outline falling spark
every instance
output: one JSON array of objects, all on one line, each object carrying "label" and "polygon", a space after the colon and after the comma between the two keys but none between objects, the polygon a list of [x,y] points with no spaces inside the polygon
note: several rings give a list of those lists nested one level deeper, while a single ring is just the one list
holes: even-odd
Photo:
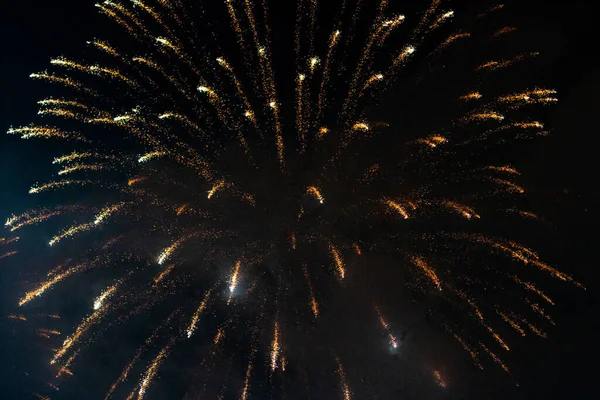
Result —
[{"label": "falling spark", "polygon": [[206,308],[211,295],[212,289],[207,291],[205,295],[198,308],[193,315],[189,326],[186,332],[187,338],[190,338],[196,329],[199,317]]},{"label": "falling spark", "polygon": [[94,302],[93,308],[94,310],[98,310],[103,306],[103,302],[115,292],[118,286],[121,282],[117,282],[117,283],[113,285],[107,289],[98,297],[96,299]]},{"label": "falling spark", "polygon": [[145,395],[148,388],[158,371],[158,369],[168,354],[169,346],[168,344],[165,348],[163,348],[147,369],[141,382],[140,387],[138,393],[138,400],[142,400]]},{"label": "falling spark", "polygon": [[424,272],[431,281],[435,284],[439,291],[442,291],[442,288],[441,283],[437,275],[433,269],[428,266],[424,259],[423,259],[419,257],[413,257],[412,260],[414,264],[415,265],[424,271]]},{"label": "falling spark", "polygon": [[277,361],[279,356],[280,348],[280,336],[279,323],[277,320],[275,321],[273,338],[271,346],[271,354],[270,358],[271,362],[271,371],[274,371],[277,367]]},{"label": "falling spark", "polygon": [[408,219],[410,217],[409,216],[405,209],[399,204],[391,200],[388,200],[384,202],[390,207],[399,213],[404,219]]},{"label": "falling spark", "polygon": [[331,244],[329,246],[333,258],[335,262],[336,270],[337,268],[338,279],[340,280],[344,279],[345,275],[345,270],[343,261],[339,252],[336,248],[336,247]]},{"label": "falling spark", "polygon": [[447,385],[441,374],[438,370],[434,370],[433,373],[435,380],[438,385],[439,386],[446,389]]},{"label": "falling spark", "polygon": [[24,297],[19,300],[19,306],[22,306],[32,300],[36,297],[40,297],[45,291],[53,287],[55,284],[76,273],[84,270],[88,265],[86,264],[80,264],[69,269],[61,273],[56,275],[51,279],[43,283],[35,289],[26,293]]},{"label": "falling spark", "polygon": [[321,194],[318,188],[314,186],[310,186],[309,188],[308,186],[307,192],[311,194],[316,198],[317,198],[322,205],[324,203],[324,199]]},{"label": "falling spark", "polygon": [[229,286],[229,290],[230,294],[229,295],[228,301],[227,303],[229,304],[233,296],[233,295],[238,283],[238,279],[239,271],[241,266],[241,262],[238,260],[235,265],[233,273],[230,280]]},{"label": "falling spark", "polygon": [[208,199],[211,199],[215,193],[225,185],[225,182],[223,181],[219,181],[212,187],[210,191],[208,191]]},{"label": "falling spark", "polygon": [[186,238],[182,238],[175,242],[173,244],[162,251],[157,260],[157,264],[162,265],[171,255],[183,242]]},{"label": "falling spark", "polygon": [[175,268],[175,264],[171,264],[173,265],[170,265],[166,268],[158,275],[154,278],[154,283],[155,285],[159,283]]}]

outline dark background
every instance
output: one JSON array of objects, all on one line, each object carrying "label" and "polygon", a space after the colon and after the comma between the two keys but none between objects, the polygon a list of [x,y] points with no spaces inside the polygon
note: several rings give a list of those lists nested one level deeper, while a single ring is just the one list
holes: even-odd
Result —
[{"label": "dark background", "polygon": [[[517,19],[530,23],[529,28],[546,40],[543,47],[550,52],[552,60],[543,72],[550,77],[560,99],[546,123],[553,133],[521,161],[521,168],[528,179],[539,185],[535,201],[542,205],[543,212],[557,229],[558,240],[553,251],[561,261],[560,267],[569,271],[587,287],[586,291],[570,291],[557,304],[553,314],[558,326],[549,333],[548,339],[532,342],[520,350],[527,363],[519,368],[518,378],[530,398],[565,399],[597,393],[599,315],[598,294],[598,250],[597,215],[599,171],[597,157],[600,80],[597,38],[594,29],[597,19],[592,8],[585,1],[551,2],[540,0],[523,0],[511,5]],[[3,4],[0,19],[1,46],[0,59],[0,131],[6,131],[8,127],[25,125],[35,117],[36,101],[46,93],[27,75],[46,69],[50,57],[73,52],[98,33],[106,22],[97,14],[91,0],[22,0]],[[0,260],[0,397],[8,399],[27,399],[35,389],[27,373],[30,361],[39,349],[20,340],[19,326],[5,317],[16,310],[16,301],[21,290],[21,272],[11,265],[10,270]],[[30,201],[27,189],[41,177],[53,154],[48,154],[44,142],[22,141],[13,136],[0,135],[0,217],[2,221],[15,210],[27,209]]]}]

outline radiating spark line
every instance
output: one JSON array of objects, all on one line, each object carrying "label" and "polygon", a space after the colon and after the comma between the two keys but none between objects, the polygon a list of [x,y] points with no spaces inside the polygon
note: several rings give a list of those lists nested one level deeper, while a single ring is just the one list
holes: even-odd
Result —
[{"label": "radiating spark line", "polygon": [[334,260],[338,277],[339,280],[343,280],[345,276],[345,269],[343,261],[341,256],[339,252],[336,247],[332,244],[330,242],[329,247],[330,251]]},{"label": "radiating spark line", "polygon": [[75,273],[80,272],[87,268],[88,264],[79,264],[79,265],[72,267],[65,271],[61,273],[56,275],[51,279],[41,284],[35,289],[26,293],[24,297],[21,298],[19,302],[19,306],[22,306],[32,300],[36,297],[40,297],[45,291],[53,287],[57,283],[74,274]]},{"label": "radiating spark line", "polygon": [[278,368],[278,363],[277,363],[279,355],[280,349],[280,332],[279,323],[276,319],[274,326],[273,341],[272,339],[271,349],[270,362],[271,372]]},{"label": "radiating spark line", "polygon": [[64,238],[71,237],[80,232],[88,231],[94,227],[94,225],[89,223],[84,224],[76,225],[69,228],[60,234],[55,236],[50,240],[48,244],[52,246],[59,242]]},{"label": "radiating spark line", "polygon": [[430,267],[428,265],[424,259],[420,257],[413,257],[412,260],[413,264],[423,270],[425,274],[435,285],[439,291],[443,291],[442,290],[441,282],[434,270]]},{"label": "radiating spark line", "polygon": [[238,260],[234,268],[229,284],[229,297],[227,303],[228,304],[230,303],[238,283],[238,278],[239,272],[241,265],[241,261]]},{"label": "radiating spark line", "polygon": [[493,360],[507,373],[510,374],[510,370],[508,368],[497,355],[487,348],[484,344],[480,343],[480,345]]},{"label": "radiating spark line", "polygon": [[307,192],[312,195],[322,204],[324,203],[324,199],[320,192],[320,191],[317,187],[313,186],[309,186],[311,187],[308,187]]},{"label": "radiating spark line", "polygon": [[192,335],[196,329],[199,318],[202,313],[206,308],[211,295],[212,289],[211,289],[206,292],[199,306],[193,315],[189,326],[186,333],[188,340]]},{"label": "radiating spark line", "polygon": [[476,366],[480,369],[483,369],[483,367],[479,361],[478,357],[476,352],[469,347],[461,337],[454,333],[452,333],[456,340],[460,343],[463,348],[471,357]]},{"label": "radiating spark line", "polygon": [[173,265],[170,265],[166,268],[158,275],[154,278],[154,283],[155,285],[161,282],[168,274],[172,272],[172,271],[175,267],[175,264],[171,264]]},{"label": "radiating spark line", "polygon": [[161,364],[167,356],[171,342],[168,345],[164,347],[148,367],[140,384],[137,399],[142,400],[146,393],[149,386],[156,375]]},{"label": "radiating spark line", "polygon": [[162,265],[165,261],[169,259],[172,254],[187,238],[188,237],[185,237],[180,239],[173,243],[173,244],[162,251],[157,260],[158,265]]},{"label": "radiating spark line", "polygon": [[216,192],[221,189],[225,186],[225,182],[224,181],[220,181],[216,183],[215,183],[211,189],[212,190],[208,191],[208,199],[211,199]]},{"label": "radiating spark line", "polygon": [[388,323],[383,316],[380,311],[379,307],[375,306],[375,309],[378,316],[379,321],[386,334],[388,337],[390,345],[395,349],[399,348],[398,347],[398,343],[397,338],[393,335],[391,331]]},{"label": "radiating spark line", "polygon": [[152,159],[162,157],[166,155],[168,153],[161,151],[153,151],[155,152],[148,153],[142,156],[138,159],[138,163],[144,163]]},{"label": "radiating spark line", "polygon": [[313,315],[316,319],[319,315],[319,309],[318,304],[314,295],[309,273],[308,274],[308,270],[305,265],[304,267],[303,265],[303,269],[305,280],[306,278],[310,299],[310,304]]},{"label": "radiating spark line", "polygon": [[391,200],[386,200],[385,203],[386,204],[400,214],[404,219],[408,219],[410,217],[409,216],[404,207],[403,207],[399,204]]},{"label": "radiating spark line", "polygon": [[99,310],[103,305],[104,301],[114,293],[119,285],[123,282],[119,281],[105,290],[100,296],[98,296],[94,302],[93,309],[95,310]]},{"label": "radiating spark line", "polygon": [[75,333],[69,337],[64,341],[62,346],[55,354],[50,363],[55,364],[72,346],[76,344],[84,333],[93,325],[98,322],[101,318],[107,311],[107,307],[101,307],[92,314],[83,320],[81,324],[77,327]]},{"label": "radiating spark line", "polygon": [[340,379],[340,383],[344,400],[351,400],[351,392],[347,382],[347,380],[343,367],[342,363],[341,363],[338,358],[337,362],[338,364],[338,371],[337,371]]},{"label": "radiating spark line", "polygon": [[445,388],[447,387],[447,383],[446,382],[443,378],[441,374],[438,370],[434,370],[433,372],[434,378],[439,387]]}]

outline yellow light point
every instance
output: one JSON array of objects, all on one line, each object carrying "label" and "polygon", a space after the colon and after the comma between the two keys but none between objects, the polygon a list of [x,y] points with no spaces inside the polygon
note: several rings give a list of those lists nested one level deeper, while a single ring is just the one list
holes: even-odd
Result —
[{"label": "yellow light point", "polygon": [[206,293],[199,306],[192,317],[191,321],[186,333],[188,340],[192,336],[196,328],[199,318],[202,313],[206,308],[211,295],[212,289],[209,289]]},{"label": "yellow light point", "polygon": [[29,127],[11,128],[6,132],[9,134],[16,134],[20,135],[21,139],[40,138],[57,138],[75,140],[84,140],[79,134],[73,133],[64,132],[57,128],[52,127],[34,126],[27,126]]},{"label": "yellow light point", "polygon": [[391,200],[388,200],[384,202],[386,204],[400,214],[404,219],[408,219],[410,217],[409,216],[404,207],[403,207],[399,204]]},{"label": "yellow light point", "polygon": [[440,280],[435,272],[432,268],[428,266],[424,259],[423,259],[419,257],[413,257],[412,260],[413,264],[423,270],[426,275],[435,285],[438,289],[440,291],[442,291],[441,281]]},{"label": "yellow light point", "polygon": [[253,121],[255,120],[253,112],[249,110],[248,110],[244,112],[244,116]]},{"label": "yellow light point", "polygon": [[93,307],[94,310],[99,310],[103,305],[104,301],[114,293],[121,282],[118,282],[113,285],[107,289],[99,296],[98,296],[94,302]]},{"label": "yellow light point", "polygon": [[86,223],[86,224],[77,225],[69,228],[67,230],[60,234],[55,236],[49,241],[49,245],[52,246],[57,243],[61,241],[62,239],[73,236],[77,233],[89,230],[93,228],[93,224]]},{"label": "yellow light point", "polygon": [[308,186],[307,192],[312,195],[322,204],[324,203],[324,199],[320,192],[318,188],[314,186],[310,186],[309,188]]},{"label": "yellow light point", "polygon": [[136,177],[128,180],[128,186],[133,186],[136,184],[144,181],[147,180],[147,177]]},{"label": "yellow light point", "polygon": [[497,312],[503,320],[507,323],[522,336],[526,336],[526,334],[524,330],[513,320],[505,314],[501,312]]},{"label": "yellow light point", "polygon": [[162,281],[168,274],[172,272],[172,271],[175,267],[175,264],[171,264],[166,268],[159,274],[154,278],[154,284],[156,285]]},{"label": "yellow light point", "polygon": [[291,246],[294,251],[296,248],[296,237],[295,233],[292,233],[291,236]]},{"label": "yellow light point", "polygon": [[481,342],[480,345],[493,360],[507,373],[510,374],[510,371],[507,366],[503,363],[499,357],[490,350],[484,345]]},{"label": "yellow light point", "polygon": [[443,378],[441,374],[438,370],[434,370],[433,372],[434,378],[439,387],[446,388],[447,386],[447,384]]},{"label": "yellow light point", "polygon": [[277,103],[275,101],[271,101],[270,103],[269,101],[269,107],[273,109],[276,109],[277,107]]},{"label": "yellow light point", "polygon": [[27,318],[23,315],[21,314],[17,315],[12,314],[8,315],[9,320],[10,319],[23,321],[27,321]]},{"label": "yellow light point", "polygon": [[483,367],[479,361],[478,356],[477,358],[477,353],[470,348],[461,337],[454,333],[453,334],[453,335],[463,348],[471,357],[476,366],[480,369],[483,369]]},{"label": "yellow light point", "polygon": [[462,96],[458,99],[463,100],[474,100],[482,98],[482,95],[478,92],[473,92]]},{"label": "yellow light point", "polygon": [[337,271],[339,281],[340,280],[344,279],[345,275],[345,270],[343,261],[339,252],[336,248],[336,247],[331,244],[329,245],[332,256],[335,262],[336,269]]},{"label": "yellow light point", "polygon": [[78,165],[73,165],[65,168],[59,171],[57,175],[65,175],[73,172],[86,170],[93,171],[97,171],[102,169],[104,167],[101,165],[96,165],[76,164]]},{"label": "yellow light point", "polygon": [[214,185],[208,193],[207,198],[210,199],[214,196],[213,195],[225,185],[225,182],[223,181],[219,181]]},{"label": "yellow light point", "polygon": [[168,355],[169,345],[162,349],[155,359],[152,362],[148,368],[140,384],[137,400],[142,400],[146,393],[148,387],[154,378],[158,371],[158,369],[161,364]]},{"label": "yellow light point", "polygon": [[475,213],[473,209],[464,205],[451,201],[445,201],[444,200],[443,205],[459,213],[463,216],[468,219],[474,218],[479,219],[480,217],[479,215]]},{"label": "yellow light point", "polygon": [[319,138],[323,138],[329,131],[330,130],[326,127],[321,127],[318,132],[319,136]]},{"label": "yellow light point", "polygon": [[227,303],[228,304],[230,303],[238,283],[238,279],[239,271],[241,266],[241,262],[238,260],[235,265],[234,270],[229,283],[229,297]]},{"label": "yellow light point", "polygon": [[347,383],[347,381],[345,373],[343,367],[341,363],[338,358],[338,374],[340,379],[340,383],[342,391],[343,399],[346,400],[351,400],[351,392]]},{"label": "yellow light point", "polygon": [[75,344],[76,344],[83,334],[94,324],[103,316],[107,309],[106,307],[97,310],[92,314],[83,320],[83,321],[76,329],[75,333],[64,341],[62,346],[55,354],[50,363],[54,364]]},{"label": "yellow light point", "polygon": [[362,255],[362,251],[360,247],[357,243],[353,243],[353,246],[357,255],[359,256]]},{"label": "yellow light point", "polygon": [[506,180],[495,178],[491,178],[492,181],[500,185],[505,187],[509,192],[518,193],[522,194],[525,193],[525,189],[522,187],[512,182]]},{"label": "yellow light point", "polygon": [[303,270],[305,278],[306,279],[309,291],[310,300],[310,304],[312,312],[315,318],[317,318],[319,314],[319,311],[318,304],[314,295],[314,294],[310,278],[310,276],[306,267],[307,266],[303,266]]},{"label": "yellow light point", "polygon": [[370,128],[368,124],[364,122],[358,122],[354,124],[352,128],[355,131],[361,131],[366,132],[370,130]]},{"label": "yellow light point", "polygon": [[138,163],[144,163],[152,159],[162,157],[166,155],[168,153],[161,151],[156,151],[154,152],[148,153],[142,156],[138,159]]},{"label": "yellow light point", "polygon": [[176,249],[182,244],[185,239],[186,238],[182,238],[175,242],[173,244],[162,251],[157,260],[157,263],[160,265],[164,264],[165,261],[169,259],[169,258]]},{"label": "yellow light point", "polygon": [[280,348],[280,337],[279,324],[276,319],[274,326],[274,333],[273,340],[271,346],[271,354],[270,358],[271,362],[271,371],[274,371],[277,367],[277,361],[279,356]]},{"label": "yellow light point", "polygon": [[320,59],[317,57],[312,57],[309,62],[310,71],[313,72],[316,67],[316,66],[320,64]]}]

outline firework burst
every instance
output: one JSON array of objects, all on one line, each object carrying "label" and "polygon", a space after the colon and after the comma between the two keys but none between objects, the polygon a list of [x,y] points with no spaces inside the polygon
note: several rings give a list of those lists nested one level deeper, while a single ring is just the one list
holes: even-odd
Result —
[{"label": "firework burst", "polygon": [[[387,337],[384,343],[362,336],[360,346],[380,345],[393,355],[410,351],[402,314],[389,305],[398,285],[423,300],[455,345],[478,368],[495,365],[510,376],[509,363],[504,360],[511,343],[530,332],[545,336],[539,325],[554,324],[548,311],[557,299],[533,281],[544,275],[581,286],[570,276],[549,265],[529,246],[494,230],[494,221],[510,212],[516,223],[531,223],[533,212],[516,206],[527,192],[509,153],[499,161],[502,144],[546,134],[541,123],[529,117],[537,108],[556,102],[556,91],[527,82],[503,82],[502,72],[527,63],[539,54],[531,50],[492,58],[476,50],[488,40],[508,40],[519,32],[514,26],[481,27],[501,6],[473,15],[472,23],[438,0],[425,9],[403,13],[403,2],[341,0],[333,8],[315,0],[297,0],[296,15],[289,18],[279,2],[251,0],[188,1],[184,0],[114,0],[95,5],[122,33],[113,41],[89,41],[89,62],[63,57],[51,59],[52,72],[33,73],[30,77],[56,85],[56,96],[39,101],[41,118],[52,122],[9,129],[8,134],[66,142],[64,153],[55,155],[56,175],[30,188],[33,196],[58,191],[59,205],[12,216],[4,224],[10,232],[53,220],[63,224],[47,244],[68,260],[27,291],[17,303],[22,309],[86,273],[111,278],[91,299],[93,307],[49,359],[65,378],[84,368],[75,363],[106,331],[125,331],[147,314],[148,338],[123,364],[124,370],[105,395],[107,399],[120,394],[139,399],[153,397],[153,384],[172,359],[186,359],[199,369],[203,384],[187,391],[187,398],[248,398],[263,392],[279,398],[293,390],[290,374],[302,370],[308,398],[311,379],[322,377],[320,354],[330,354],[326,374],[337,382],[333,392],[341,399],[360,398],[365,389],[339,340],[326,334],[319,341],[328,351],[297,351],[313,332],[322,332],[335,316],[327,310],[331,297],[362,290],[361,276],[389,276],[389,281],[378,283],[378,295],[359,304],[344,302],[347,312],[365,317],[358,322]],[[16,237],[0,238],[0,261],[17,254]],[[437,389],[451,387],[452,376],[428,369]],[[197,361],[179,353],[198,345],[202,351]],[[41,328],[38,333],[51,339],[55,331]],[[382,265],[369,265],[370,257],[384,258]],[[286,41],[287,25],[293,26],[292,40]]]}]

